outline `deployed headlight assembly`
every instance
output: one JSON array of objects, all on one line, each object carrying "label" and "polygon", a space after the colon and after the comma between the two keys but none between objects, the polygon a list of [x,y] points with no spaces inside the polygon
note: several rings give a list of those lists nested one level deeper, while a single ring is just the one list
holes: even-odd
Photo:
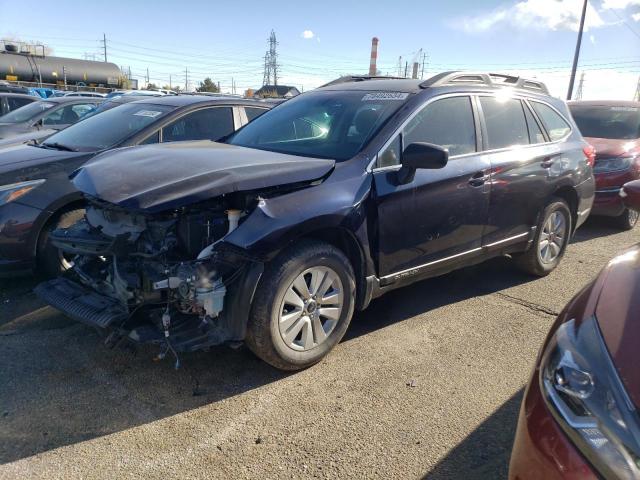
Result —
[{"label": "deployed headlight assembly", "polygon": [[623,171],[629,169],[635,157],[615,157],[613,158],[598,159],[593,168],[594,173],[606,173],[610,172]]},{"label": "deployed headlight assembly", "polygon": [[24,195],[33,189],[45,182],[45,178],[36,180],[22,182],[0,186],[0,206],[13,201]]},{"label": "deployed headlight assembly", "polygon": [[605,478],[640,479],[640,417],[624,388],[603,341],[595,318],[592,317],[579,323],[574,320],[567,321],[559,327],[545,349],[540,368],[540,380],[545,399],[558,422],[582,453]]}]

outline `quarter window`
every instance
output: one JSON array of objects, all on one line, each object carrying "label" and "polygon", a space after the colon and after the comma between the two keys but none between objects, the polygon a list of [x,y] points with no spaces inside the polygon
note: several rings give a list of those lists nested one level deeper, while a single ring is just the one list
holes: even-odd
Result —
[{"label": "quarter window", "polygon": [[537,102],[531,102],[533,108],[541,119],[546,130],[551,140],[554,141],[562,139],[570,132],[571,128],[567,122],[552,108],[545,104]]},{"label": "quarter window", "polygon": [[404,149],[413,142],[425,142],[434,144],[448,149],[450,155],[453,156],[471,153],[476,151],[476,133],[470,97],[461,96],[437,100],[429,104],[410,121],[402,132]]},{"label": "quarter window", "polygon": [[395,139],[379,154],[377,163],[377,167],[380,168],[396,165],[400,163],[401,153],[401,140],[400,135],[397,135]]},{"label": "quarter window", "polygon": [[198,110],[180,118],[163,128],[162,133],[163,142],[181,141],[188,140],[204,140],[206,139],[215,141],[233,132],[234,128],[232,109],[229,107],[217,107]]},{"label": "quarter window", "polygon": [[267,111],[267,109],[263,108],[248,107],[244,107],[247,118],[249,122],[253,120],[261,115]]},{"label": "quarter window", "polygon": [[487,147],[489,150],[500,149],[512,146],[529,144],[529,134],[522,103],[519,99],[500,99],[493,97],[480,97],[481,104],[487,132]]},{"label": "quarter window", "polygon": [[7,97],[7,101],[9,109],[9,111],[11,111],[26,105],[32,102],[32,100],[23,98]]}]

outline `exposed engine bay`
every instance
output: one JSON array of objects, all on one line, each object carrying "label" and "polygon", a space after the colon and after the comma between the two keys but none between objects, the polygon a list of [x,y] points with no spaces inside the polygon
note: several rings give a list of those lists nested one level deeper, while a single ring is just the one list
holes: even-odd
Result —
[{"label": "exposed engine bay", "polygon": [[[227,338],[219,325],[219,316],[224,309],[229,287],[243,274],[247,261],[235,255],[218,251],[216,247],[220,240],[235,229],[261,199],[255,194],[237,192],[202,203],[167,212],[152,214],[132,211],[95,199],[90,199],[84,219],[68,228],[56,230],[51,234],[51,242],[73,261],[71,276],[48,282],[46,289],[39,287],[38,294],[76,319],[112,330],[109,341],[116,343],[125,336],[139,343],[153,343],[165,346],[162,356],[171,351],[177,356],[176,351],[190,351],[221,343]],[[63,297],[74,298],[74,307],[65,306]],[[85,309],[78,307],[78,302],[83,302]]]}]

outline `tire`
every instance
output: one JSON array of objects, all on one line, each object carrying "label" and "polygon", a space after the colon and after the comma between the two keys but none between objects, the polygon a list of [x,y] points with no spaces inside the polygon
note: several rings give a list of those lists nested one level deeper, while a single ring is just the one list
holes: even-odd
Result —
[{"label": "tire", "polygon": [[632,230],[638,222],[639,215],[637,211],[631,210],[626,208],[622,215],[613,218],[613,222],[615,226],[621,230],[625,231]]},{"label": "tire", "polygon": [[[513,257],[516,265],[524,272],[541,277],[548,275],[558,266],[564,254],[569,241],[572,230],[572,217],[568,205],[564,200],[554,197],[545,208],[541,216],[532,245],[526,252]],[[560,244],[557,243],[560,238]]]},{"label": "tire", "polygon": [[75,209],[63,212],[53,217],[45,226],[41,232],[38,240],[37,253],[37,263],[40,273],[49,278],[53,278],[58,276],[68,270],[72,265],[71,261],[63,256],[61,252],[50,243],[49,236],[51,232],[59,228],[66,228],[76,223],[83,218],[85,212],[84,209]]},{"label": "tire", "polygon": [[[278,369],[291,371],[308,367],[320,361],[339,343],[348,328],[354,311],[355,299],[355,283],[353,270],[349,260],[340,250],[326,243],[305,239],[283,252],[268,264],[255,295],[247,328],[246,343],[250,350],[261,359]],[[324,295],[312,295],[324,289]]]}]

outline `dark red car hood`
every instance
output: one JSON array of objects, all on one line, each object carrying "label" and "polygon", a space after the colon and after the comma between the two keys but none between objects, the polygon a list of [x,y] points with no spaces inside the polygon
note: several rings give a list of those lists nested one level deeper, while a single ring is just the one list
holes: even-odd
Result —
[{"label": "dark red car hood", "polygon": [[621,139],[608,139],[602,138],[586,137],[585,140],[596,149],[596,158],[608,158],[631,155],[635,153],[640,153],[640,139],[633,140]]},{"label": "dark red car hood", "polygon": [[596,317],[606,345],[629,395],[636,406],[640,409],[640,244],[616,257],[607,265],[596,282],[602,284],[595,311]]}]

